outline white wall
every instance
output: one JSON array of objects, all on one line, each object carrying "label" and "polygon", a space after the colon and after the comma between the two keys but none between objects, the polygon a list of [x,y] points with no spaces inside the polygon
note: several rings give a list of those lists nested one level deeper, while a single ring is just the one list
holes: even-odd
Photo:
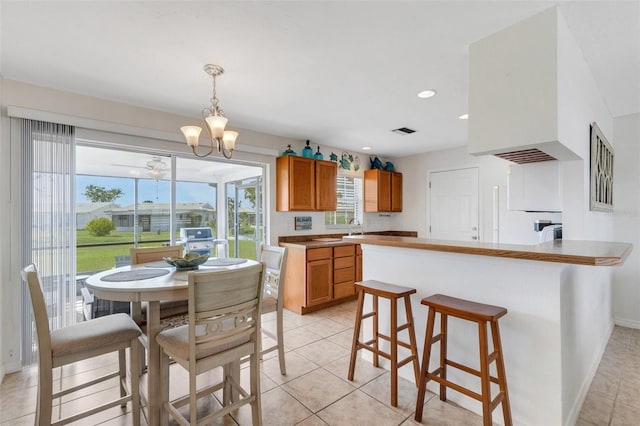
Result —
[{"label": "white wall", "polygon": [[615,158],[614,163],[614,240],[632,243],[634,248],[624,265],[613,269],[612,287],[613,299],[613,313],[616,324],[640,329],[640,167],[640,114],[633,114],[614,119]]},{"label": "white wall", "polygon": [[[9,211],[8,204],[9,180],[8,176],[9,170],[5,165],[2,160],[0,160],[0,223],[8,223],[7,216]],[[2,142],[7,139],[5,128],[6,130],[5,120],[1,118],[2,114],[0,116],[0,159],[8,158],[9,156],[9,145]],[[5,300],[5,290],[6,286],[0,285],[0,324],[7,324],[9,319],[5,317],[5,312],[3,300]],[[0,382],[1,384],[5,373],[3,358],[4,352],[4,340],[0,334]],[[7,241],[7,227],[0,226],[0,241]],[[3,104],[3,79],[0,73],[0,108]],[[0,259],[6,258],[6,246],[0,243]],[[0,283],[4,283],[6,278],[2,264],[0,262]],[[0,325],[0,333],[4,330]]]},{"label": "white wall", "polygon": [[599,91],[592,74],[574,38],[568,29],[561,14],[558,13],[558,113],[561,118],[558,123],[558,139],[582,159],[563,163],[563,182],[565,193],[563,204],[563,215],[564,219],[563,232],[565,238],[572,239],[599,240],[613,240],[613,214],[590,211],[590,140],[589,125],[595,121],[615,150],[615,141],[613,137],[613,120]]},{"label": "white wall", "polygon": [[507,181],[510,162],[493,156],[473,156],[468,154],[465,147],[451,149],[438,151],[396,159],[395,164],[398,170],[403,171],[403,189],[404,211],[401,215],[392,217],[392,228],[402,230],[417,230],[420,238],[428,238],[427,217],[428,207],[428,172],[474,167],[479,167],[479,213],[480,241],[492,241],[493,186],[499,186],[499,243],[537,244],[538,235],[533,230],[533,220],[538,219],[549,219],[555,222],[562,222],[562,213],[533,213],[507,210]]}]

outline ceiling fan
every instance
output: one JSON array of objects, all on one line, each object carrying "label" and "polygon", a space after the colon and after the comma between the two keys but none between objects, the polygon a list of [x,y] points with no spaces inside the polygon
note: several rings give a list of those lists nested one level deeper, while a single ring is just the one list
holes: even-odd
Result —
[{"label": "ceiling fan", "polygon": [[168,170],[168,165],[159,157],[152,157],[152,159],[146,163],[146,167],[149,171],[148,170],[148,175],[156,179],[160,179],[163,178]]},{"label": "ceiling fan", "polygon": [[131,173],[138,176],[141,174],[133,169],[143,169],[147,170],[148,176],[157,180],[164,178],[166,174],[169,170],[169,166],[162,158],[157,156],[152,156],[151,160],[147,161],[145,166],[134,165],[120,164],[111,164],[114,166],[121,167],[125,167],[131,169]]}]

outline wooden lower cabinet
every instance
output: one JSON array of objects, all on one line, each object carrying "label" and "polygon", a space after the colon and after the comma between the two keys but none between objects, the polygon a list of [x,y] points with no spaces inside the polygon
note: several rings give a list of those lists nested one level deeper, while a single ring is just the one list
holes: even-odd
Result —
[{"label": "wooden lower cabinet", "polygon": [[311,306],[330,301],[333,297],[333,293],[331,277],[332,272],[332,262],[330,258],[328,259],[316,260],[307,262],[307,290],[306,305]]},{"label": "wooden lower cabinet", "polygon": [[359,250],[359,245],[352,244],[317,248],[308,248],[298,245],[288,245],[288,256],[285,276],[284,299],[284,306],[288,309],[301,314],[307,313],[327,307],[355,297],[354,284],[355,279],[362,271],[361,256],[355,255]]},{"label": "wooden lower cabinet", "polygon": [[341,298],[355,295],[354,285],[356,268],[355,267],[355,245],[350,245],[348,246],[337,246],[333,248],[334,264],[334,278],[333,282],[334,298]]},{"label": "wooden lower cabinet", "polygon": [[359,245],[356,245],[356,258],[355,256],[356,262],[356,272],[355,281],[358,282],[362,281],[362,254],[361,245],[357,244]]}]

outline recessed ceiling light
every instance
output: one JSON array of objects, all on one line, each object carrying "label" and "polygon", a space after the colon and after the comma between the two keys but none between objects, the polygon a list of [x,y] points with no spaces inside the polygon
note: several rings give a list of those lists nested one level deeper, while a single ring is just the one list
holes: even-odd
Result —
[{"label": "recessed ceiling light", "polygon": [[437,91],[433,89],[429,89],[427,90],[426,90],[419,92],[417,96],[424,99],[432,97],[436,95]]},{"label": "recessed ceiling light", "polygon": [[369,146],[365,146],[361,148],[363,149],[362,150],[370,150],[373,148]]},{"label": "recessed ceiling light", "polygon": [[460,115],[458,118],[462,120],[467,120],[469,118],[469,114],[467,113]]}]

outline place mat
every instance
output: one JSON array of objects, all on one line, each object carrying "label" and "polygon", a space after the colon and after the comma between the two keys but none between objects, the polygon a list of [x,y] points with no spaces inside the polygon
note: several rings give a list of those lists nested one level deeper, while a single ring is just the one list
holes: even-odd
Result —
[{"label": "place mat", "polygon": [[169,274],[170,271],[165,269],[134,269],[136,270],[118,272],[108,275],[102,277],[100,281],[111,282],[117,282],[132,281],[143,280],[157,277]]},{"label": "place mat", "polygon": [[162,261],[157,261],[151,262],[144,264],[145,267],[152,268],[171,268],[172,266],[165,261],[164,260]]},{"label": "place mat", "polygon": [[241,258],[214,258],[206,261],[203,265],[206,266],[228,266],[240,264],[247,262],[247,259]]}]

